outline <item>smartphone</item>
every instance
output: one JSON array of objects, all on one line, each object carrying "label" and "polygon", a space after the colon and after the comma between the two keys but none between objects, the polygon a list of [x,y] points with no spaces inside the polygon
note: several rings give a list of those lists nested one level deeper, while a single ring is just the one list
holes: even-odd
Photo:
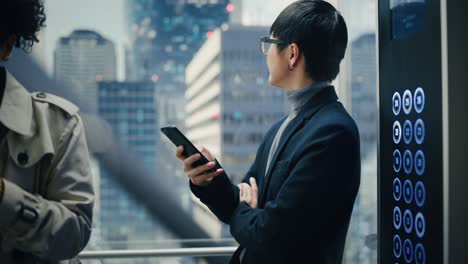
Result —
[{"label": "smartphone", "polygon": [[[207,158],[193,145],[177,127],[173,126],[169,126],[165,127],[162,127],[161,130],[177,147],[182,145],[184,148],[183,154],[186,158],[195,154],[200,154],[201,158],[192,164],[193,167],[197,167],[205,164],[209,162]],[[215,167],[204,172],[207,173],[214,172],[218,169],[222,168],[217,161]]]}]

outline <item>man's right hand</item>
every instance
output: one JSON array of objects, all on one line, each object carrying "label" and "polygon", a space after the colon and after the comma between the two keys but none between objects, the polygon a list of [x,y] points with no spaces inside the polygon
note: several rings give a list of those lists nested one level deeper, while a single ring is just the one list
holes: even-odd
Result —
[{"label": "man's right hand", "polygon": [[223,169],[218,169],[217,171],[210,173],[203,173],[206,171],[215,167],[216,163],[212,155],[207,149],[203,148],[199,151],[210,161],[206,164],[196,167],[192,167],[192,164],[201,158],[200,154],[195,154],[189,157],[182,156],[184,150],[183,146],[179,146],[176,151],[176,157],[183,161],[184,166],[184,170],[186,174],[190,179],[193,184],[197,186],[204,187],[208,186],[213,179],[215,177],[220,175],[224,172]]}]

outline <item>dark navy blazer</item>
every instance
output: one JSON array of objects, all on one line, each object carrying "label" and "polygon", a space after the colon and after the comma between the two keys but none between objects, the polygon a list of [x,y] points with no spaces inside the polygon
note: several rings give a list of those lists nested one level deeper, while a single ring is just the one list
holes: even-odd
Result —
[{"label": "dark navy blazer", "polygon": [[238,263],[240,250],[247,248],[241,263],[341,263],[343,254],[345,241],[353,206],[360,183],[360,150],[358,129],[354,121],[340,103],[332,86],[324,89],[307,102],[284,131],[276,152],[271,162],[269,171],[265,173],[270,148],[277,132],[284,119],[273,126],[267,134],[259,148],[254,162],[242,181],[248,183],[250,177],[255,177],[259,187],[258,209],[253,209],[245,202],[239,203],[239,188],[230,181],[226,174],[219,175],[204,189],[191,184],[191,191],[222,221],[230,225],[231,234],[240,245],[230,263]]}]

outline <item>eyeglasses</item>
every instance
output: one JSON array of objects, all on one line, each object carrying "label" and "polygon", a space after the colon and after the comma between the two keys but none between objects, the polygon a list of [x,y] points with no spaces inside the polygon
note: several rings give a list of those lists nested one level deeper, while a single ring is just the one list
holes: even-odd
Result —
[{"label": "eyeglasses", "polygon": [[271,44],[287,44],[286,42],[276,39],[272,39],[268,37],[263,37],[260,39],[261,49],[262,53],[266,56],[268,53],[269,49],[271,46]]}]

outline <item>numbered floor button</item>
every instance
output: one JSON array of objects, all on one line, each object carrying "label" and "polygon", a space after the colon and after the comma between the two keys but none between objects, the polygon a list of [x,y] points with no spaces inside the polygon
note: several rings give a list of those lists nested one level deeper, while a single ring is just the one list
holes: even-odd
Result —
[{"label": "numbered floor button", "polygon": [[418,237],[421,238],[424,236],[425,232],[425,225],[426,225],[424,216],[423,215],[420,211],[419,213],[417,213],[415,220],[415,230]]},{"label": "numbered floor button", "polygon": [[402,191],[402,186],[401,181],[397,178],[395,178],[393,182],[393,195],[395,200],[398,201],[401,199]]},{"label": "numbered floor button", "polygon": [[399,93],[397,92],[395,92],[392,99],[392,107],[394,115],[397,116],[399,115],[401,108],[401,97]]},{"label": "numbered floor button", "polygon": [[411,263],[413,258],[413,246],[412,242],[408,239],[406,239],[403,246],[404,260],[405,258],[406,263]]},{"label": "numbered floor button", "polygon": [[425,171],[425,157],[424,153],[420,150],[418,150],[415,155],[415,160],[414,162],[415,166],[415,170],[418,175],[423,175]]},{"label": "numbered floor button", "polygon": [[413,216],[410,210],[408,209],[406,209],[404,213],[403,220],[404,230],[405,228],[406,233],[410,234],[412,232],[413,224]]},{"label": "numbered floor button", "polygon": [[411,112],[412,108],[413,101],[412,99],[412,95],[410,91],[408,90],[406,90],[403,95],[403,112],[404,110],[405,114],[409,114]]},{"label": "numbered floor button", "polygon": [[402,251],[402,243],[400,237],[397,235],[395,235],[393,241],[393,249],[394,255],[396,258],[400,258]]},{"label": "numbered floor button", "polygon": [[425,95],[424,90],[420,87],[418,87],[415,92],[414,95],[414,107],[416,112],[418,113],[422,113],[424,109],[425,103]]},{"label": "numbered floor button", "polygon": [[424,184],[420,181],[418,182],[417,182],[415,186],[414,195],[416,203],[419,207],[422,207],[424,205],[425,201],[425,189]]},{"label": "numbered floor button", "polygon": [[404,171],[408,174],[410,174],[412,172],[413,164],[413,159],[412,154],[409,149],[404,152],[403,161],[404,166]]},{"label": "numbered floor button", "polygon": [[424,142],[425,136],[425,125],[422,119],[418,119],[415,123],[414,128],[414,137],[417,144],[421,144]]},{"label": "numbered floor button", "polygon": [[422,244],[418,243],[416,246],[415,250],[415,254],[414,259],[415,257],[415,263],[418,264],[425,264],[426,256],[425,250]]},{"label": "numbered floor button", "polygon": [[393,214],[393,222],[395,229],[399,230],[401,226],[402,218],[402,216],[400,208],[397,205],[394,209]]},{"label": "numbered floor button", "polygon": [[401,140],[401,135],[402,131],[400,122],[399,121],[395,121],[393,125],[393,140],[395,144],[399,144]]},{"label": "numbered floor button", "polygon": [[404,141],[406,144],[410,144],[412,139],[413,130],[411,122],[408,120],[407,119],[404,123],[403,130],[403,137]]},{"label": "numbered floor button", "polygon": [[413,188],[412,184],[410,180],[407,180],[404,182],[403,191],[404,189],[403,193],[404,199],[407,204],[410,204],[412,200],[413,196]]},{"label": "numbered floor button", "polygon": [[393,165],[394,171],[398,173],[401,169],[402,157],[400,151],[398,149],[393,152]]}]

